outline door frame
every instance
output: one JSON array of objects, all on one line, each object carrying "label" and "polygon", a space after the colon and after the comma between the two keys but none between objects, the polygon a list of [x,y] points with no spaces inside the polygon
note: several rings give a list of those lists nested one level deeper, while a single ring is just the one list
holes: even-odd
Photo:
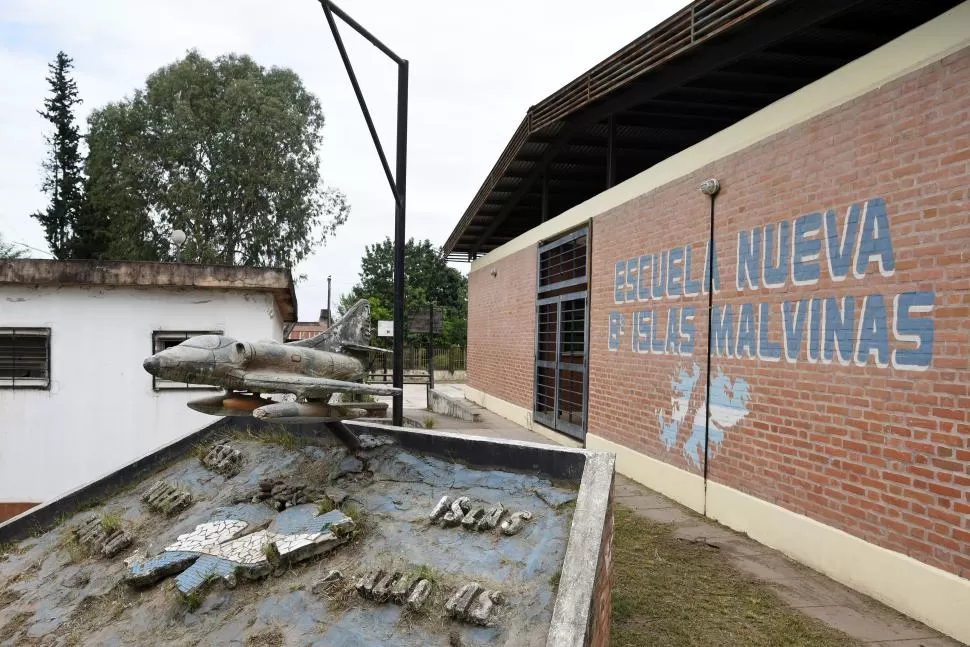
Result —
[{"label": "door frame", "polygon": [[[532,410],[533,420],[555,431],[563,433],[577,440],[584,441],[587,429],[589,384],[590,298],[591,222],[586,222],[579,227],[558,236],[551,240],[541,242],[537,248],[536,267],[535,332],[534,346]],[[586,236],[584,276],[540,286],[542,254],[584,236]],[[562,339],[562,305],[564,301],[575,301],[582,300],[584,309],[583,332],[583,359],[582,364],[560,363]],[[582,377],[582,421],[579,425],[559,419],[560,390],[560,378],[563,370],[581,373]],[[541,307],[556,303],[555,359],[551,361],[540,360],[540,341],[539,316]],[[554,386],[553,409],[551,414],[538,411],[537,402],[539,391],[539,368],[554,371]],[[551,292],[562,291],[570,288],[580,289],[549,296],[542,296]]]}]

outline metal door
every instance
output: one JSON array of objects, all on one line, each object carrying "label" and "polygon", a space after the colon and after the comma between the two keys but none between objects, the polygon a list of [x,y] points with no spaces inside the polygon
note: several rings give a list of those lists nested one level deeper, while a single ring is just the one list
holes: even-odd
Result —
[{"label": "metal door", "polygon": [[536,422],[581,440],[585,437],[586,422],[588,299],[587,284],[588,228],[583,228],[539,247],[536,311],[536,351],[533,414]]}]

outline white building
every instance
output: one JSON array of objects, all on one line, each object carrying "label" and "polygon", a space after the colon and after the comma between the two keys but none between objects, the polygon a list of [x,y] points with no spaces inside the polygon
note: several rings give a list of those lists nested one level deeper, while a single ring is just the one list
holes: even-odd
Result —
[{"label": "white building", "polygon": [[296,321],[296,302],[291,273],[285,270],[171,264],[88,261],[0,260],[0,520],[82,485],[215,420],[188,408],[185,402],[206,395],[197,386],[159,382],[141,367],[145,357],[196,334],[217,333],[248,340],[283,340],[285,323]]}]

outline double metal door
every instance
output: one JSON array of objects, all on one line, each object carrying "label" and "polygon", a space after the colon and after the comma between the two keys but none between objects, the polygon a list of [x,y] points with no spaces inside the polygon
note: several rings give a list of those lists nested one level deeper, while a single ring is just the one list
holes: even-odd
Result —
[{"label": "double metal door", "polygon": [[587,295],[585,291],[565,294],[537,300],[537,338],[534,417],[537,422],[578,439],[583,439],[585,434],[586,374],[586,319]]}]

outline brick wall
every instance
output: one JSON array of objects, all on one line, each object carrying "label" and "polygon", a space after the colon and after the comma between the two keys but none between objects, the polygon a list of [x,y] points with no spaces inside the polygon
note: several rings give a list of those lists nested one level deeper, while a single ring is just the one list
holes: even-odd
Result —
[{"label": "brick wall", "polygon": [[13,503],[7,502],[5,503],[0,503],[0,523],[16,516],[38,505],[38,503],[22,502]]},{"label": "brick wall", "polygon": [[[970,575],[970,255],[970,51],[966,50],[595,218],[593,235],[589,431],[697,474],[704,473],[708,298],[694,282],[703,280],[710,202],[696,189],[706,177],[719,177],[723,188],[715,203],[715,234],[719,288],[713,299],[714,311],[728,326],[719,330],[711,362],[713,424],[707,430],[709,478],[961,576]],[[645,284],[658,257],[676,274],[663,277],[669,295],[639,285],[641,264]]]},{"label": "brick wall", "polygon": [[469,298],[467,366],[469,384],[494,396],[531,410],[533,393],[535,341],[536,248],[528,248],[469,274]]},{"label": "brick wall", "polygon": [[613,548],[615,521],[615,493],[614,484],[611,484],[606,516],[600,548],[588,629],[586,643],[590,647],[608,647],[610,643],[610,632],[612,609],[612,591],[615,583],[613,557]]}]

